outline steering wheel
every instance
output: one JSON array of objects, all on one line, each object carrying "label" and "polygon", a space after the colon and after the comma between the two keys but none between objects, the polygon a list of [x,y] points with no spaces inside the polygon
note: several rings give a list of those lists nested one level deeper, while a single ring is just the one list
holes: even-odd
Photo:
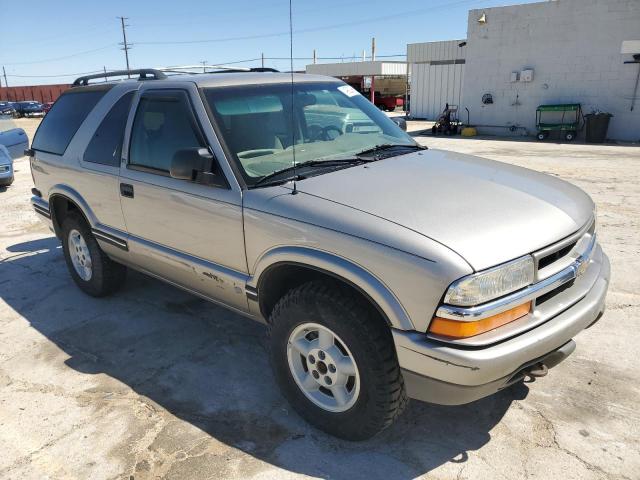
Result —
[{"label": "steering wheel", "polygon": [[[342,135],[343,135],[343,131],[339,128],[333,125],[330,125],[323,128],[320,134],[321,139],[326,141],[333,140]],[[337,135],[333,135],[329,133],[333,131],[337,132]]]}]

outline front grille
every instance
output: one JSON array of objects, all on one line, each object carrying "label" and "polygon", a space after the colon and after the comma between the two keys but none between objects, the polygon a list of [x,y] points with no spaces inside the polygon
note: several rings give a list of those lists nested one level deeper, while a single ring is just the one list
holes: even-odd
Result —
[{"label": "front grille", "polygon": [[568,254],[574,248],[577,243],[577,241],[566,246],[559,250],[539,259],[538,264],[538,270],[542,269],[559,260]]},{"label": "front grille", "polygon": [[546,302],[546,301],[550,300],[557,295],[570,288],[574,285],[576,279],[574,279],[544,294],[536,299],[535,306],[539,306]]}]

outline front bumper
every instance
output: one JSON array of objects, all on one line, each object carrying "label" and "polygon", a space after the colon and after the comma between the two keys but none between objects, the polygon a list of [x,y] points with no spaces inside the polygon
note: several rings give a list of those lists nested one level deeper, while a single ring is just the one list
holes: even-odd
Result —
[{"label": "front bumper", "polygon": [[604,310],[610,275],[610,266],[608,258],[598,246],[598,254],[589,269],[598,269],[595,281],[587,293],[581,299],[559,314],[526,332],[504,341],[482,348],[460,347],[429,339],[424,333],[393,330],[393,336],[408,395],[412,398],[434,403],[451,405],[467,403],[494,393],[520,380],[525,369],[533,364],[542,363],[550,368],[558,364],[574,350],[575,344],[571,338],[597,321]]}]

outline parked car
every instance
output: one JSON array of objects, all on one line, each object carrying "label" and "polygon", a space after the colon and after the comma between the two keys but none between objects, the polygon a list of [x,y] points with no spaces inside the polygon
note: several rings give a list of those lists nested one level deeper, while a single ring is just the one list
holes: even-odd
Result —
[{"label": "parked car", "polygon": [[12,102],[4,101],[0,101],[0,115],[7,116],[14,116],[15,114],[15,109]]},{"label": "parked car", "polygon": [[574,335],[594,324],[603,313],[610,274],[609,261],[596,240],[595,204],[584,191],[557,178],[512,165],[461,154],[423,148],[353,88],[331,77],[259,72],[167,76],[156,70],[139,70],[140,78],[92,85],[93,76],[83,77],[59,98],[38,129],[29,155],[35,186],[31,201],[36,213],[60,238],[70,275],[80,289],[92,296],[106,296],[124,285],[127,267],[136,269],[267,324],[269,353],[276,381],[293,408],[313,425],[334,435],[353,440],[368,438],[391,424],[405,407],[407,397],[442,404],[462,404],[481,398],[529,378],[543,376],[575,349]]},{"label": "parked car", "polygon": [[49,112],[54,103],[55,102],[47,102],[42,104],[43,106],[43,110],[45,114]]},{"label": "parked car", "polygon": [[34,101],[23,101],[14,103],[14,108],[18,117],[44,116],[45,112],[42,104],[38,102]]},{"label": "parked car", "polygon": [[0,144],[0,187],[4,187],[8,186],[12,184],[14,180],[13,164],[13,160],[10,155],[8,150],[4,145]]},{"label": "parked car", "polygon": [[28,137],[24,129],[20,128],[16,128],[0,132],[0,145],[3,145],[8,151],[11,158],[15,159],[23,156],[25,151],[28,147]]}]

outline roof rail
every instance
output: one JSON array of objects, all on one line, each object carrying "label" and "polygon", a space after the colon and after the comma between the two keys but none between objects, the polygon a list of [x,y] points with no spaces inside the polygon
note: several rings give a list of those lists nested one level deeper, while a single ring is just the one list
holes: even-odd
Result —
[{"label": "roof rail", "polygon": [[122,76],[139,75],[137,80],[139,81],[152,79],[157,80],[168,78],[162,71],[154,69],[136,69],[134,70],[121,70],[83,76],[78,78],[73,82],[72,87],[85,86],[89,85],[89,80],[101,78],[104,78]]},{"label": "roof rail", "polygon": [[276,69],[263,67],[242,67],[219,65],[186,65],[184,66],[160,67],[156,69],[164,73],[182,74],[201,74],[224,73],[264,72],[279,72]]}]

